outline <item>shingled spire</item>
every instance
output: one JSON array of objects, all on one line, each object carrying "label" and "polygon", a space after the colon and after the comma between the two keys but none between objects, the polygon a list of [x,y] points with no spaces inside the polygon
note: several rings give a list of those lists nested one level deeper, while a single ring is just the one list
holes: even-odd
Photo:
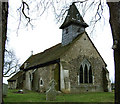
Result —
[{"label": "shingled spire", "polygon": [[66,45],[70,43],[70,41],[71,43],[73,39],[79,34],[80,34],[85,31],[85,28],[89,26],[84,22],[84,21],[77,8],[73,2],[71,6],[70,4],[70,7],[68,11],[68,13],[65,19],[65,20],[61,26],[60,29],[63,29],[62,36],[62,45]]}]

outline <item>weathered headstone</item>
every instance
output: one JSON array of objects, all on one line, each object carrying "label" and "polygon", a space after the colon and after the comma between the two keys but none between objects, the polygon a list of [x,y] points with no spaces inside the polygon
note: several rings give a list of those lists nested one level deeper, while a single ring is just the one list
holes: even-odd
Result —
[{"label": "weathered headstone", "polygon": [[69,78],[67,77],[64,78],[65,84],[65,89],[69,89]]},{"label": "weathered headstone", "polygon": [[7,96],[8,89],[8,85],[3,83],[3,96]]},{"label": "weathered headstone", "polygon": [[56,100],[56,93],[57,95],[55,87],[56,83],[54,79],[52,80],[51,80],[49,84],[50,86],[50,87],[46,92],[46,100],[48,101],[52,101]]}]

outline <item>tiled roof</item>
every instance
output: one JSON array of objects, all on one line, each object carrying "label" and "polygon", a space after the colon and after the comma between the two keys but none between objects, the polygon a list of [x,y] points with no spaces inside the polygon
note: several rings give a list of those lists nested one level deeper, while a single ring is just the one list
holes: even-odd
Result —
[{"label": "tiled roof", "polygon": [[70,45],[64,46],[60,45],[62,44],[60,43],[56,45],[40,53],[33,55],[26,60],[20,68],[21,70],[24,69],[24,64],[27,63],[27,65],[26,69],[29,69],[35,66],[44,64],[55,60],[58,60],[63,53],[67,50],[69,50],[67,49],[71,46]]},{"label": "tiled roof", "polygon": [[88,26],[84,21],[82,17],[74,3],[71,5],[70,6],[70,7],[68,11],[68,13],[65,19],[65,20],[61,26],[60,29],[64,29],[62,28],[69,26],[70,24],[74,24],[79,25],[84,27],[88,27]]},{"label": "tiled roof", "polygon": [[17,78],[25,72],[22,71],[20,71],[18,72],[9,79],[7,80],[8,82],[15,81],[16,81]]}]

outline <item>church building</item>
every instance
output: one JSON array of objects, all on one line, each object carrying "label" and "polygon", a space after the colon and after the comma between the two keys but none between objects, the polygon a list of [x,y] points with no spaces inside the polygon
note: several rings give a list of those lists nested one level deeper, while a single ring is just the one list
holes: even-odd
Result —
[{"label": "church building", "polygon": [[[105,62],[98,51],[89,37],[85,29],[88,26],[83,19],[76,6],[73,2],[68,9],[68,13],[63,23],[60,27],[61,30],[62,28],[62,42],[48,49],[43,52],[33,55],[30,56],[23,64],[20,68],[20,69],[23,73],[15,80],[20,79],[20,81],[16,81],[16,83],[22,82],[20,83],[22,84],[15,84],[17,85],[21,85],[16,87],[19,88],[37,91],[41,93],[43,93],[47,91],[49,87],[49,82],[54,79],[56,83],[55,87],[57,91],[60,91],[64,93],[71,93],[92,92],[102,92],[106,91],[106,92],[110,91],[110,84],[109,73],[107,69],[106,68],[107,66]],[[9,78],[8,82],[12,82]]]}]

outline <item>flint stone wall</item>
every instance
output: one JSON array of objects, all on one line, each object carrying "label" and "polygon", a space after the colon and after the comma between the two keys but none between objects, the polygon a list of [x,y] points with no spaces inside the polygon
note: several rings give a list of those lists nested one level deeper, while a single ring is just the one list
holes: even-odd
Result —
[{"label": "flint stone wall", "polygon": [[[72,44],[70,48],[66,53],[62,55],[60,59],[62,66],[64,70],[69,70],[70,81],[71,91],[69,92],[74,93],[87,92],[91,92],[92,90],[92,92],[96,91],[99,92],[104,91],[103,86],[103,73],[102,71],[104,66],[105,69],[105,64],[99,54],[96,50],[93,44],[91,44],[91,42],[87,35],[86,34],[85,32],[84,34],[80,34],[82,35],[76,38],[79,38],[75,40],[73,44]],[[91,65],[92,71],[94,77],[93,82],[92,84],[81,84],[78,82],[78,78],[80,67],[81,64],[84,59],[87,59]]]},{"label": "flint stone wall", "polygon": [[[37,91],[43,93],[47,91],[49,86],[49,82],[53,79],[54,79],[54,70],[58,64],[52,64],[54,65],[50,65],[45,67],[38,68],[34,73],[33,78],[33,85],[32,83],[33,86],[32,87],[34,91]],[[40,80],[42,77],[43,85],[40,85]]]}]

